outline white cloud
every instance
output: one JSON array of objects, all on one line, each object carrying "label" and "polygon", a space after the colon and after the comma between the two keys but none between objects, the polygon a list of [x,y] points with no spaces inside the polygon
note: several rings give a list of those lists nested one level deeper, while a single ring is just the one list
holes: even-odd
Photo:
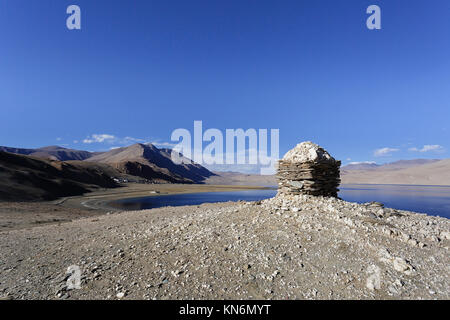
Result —
[{"label": "white cloud", "polygon": [[127,143],[134,142],[136,143],[141,142],[145,142],[145,140],[137,138],[135,138],[127,136],[128,137],[126,137],[122,139],[118,139],[120,143]]},{"label": "white cloud", "polygon": [[437,151],[444,149],[443,148],[443,147],[439,145],[424,145],[424,146],[420,151],[420,152]]},{"label": "white cloud", "polygon": [[88,144],[95,143],[112,142],[116,140],[117,139],[114,135],[106,134],[93,134],[82,141],[84,142],[82,143]]},{"label": "white cloud", "polygon": [[444,150],[444,148],[442,146],[438,145],[425,145],[420,149],[419,149],[415,147],[407,149],[410,151],[417,152],[421,152],[421,153],[433,151],[434,152],[439,152]]},{"label": "white cloud", "polygon": [[57,136],[56,141],[61,141],[63,139],[59,137],[58,138]]},{"label": "white cloud", "polygon": [[175,143],[163,142],[149,142],[152,144],[156,146],[163,147],[174,147],[178,144]]},{"label": "white cloud", "polygon": [[[142,139],[129,136],[124,137],[120,137],[110,134],[91,134],[81,141],[86,144],[100,143],[104,143],[112,145],[117,148],[120,146],[126,146],[137,143],[144,143],[142,144],[149,143],[147,139]],[[159,147],[172,147],[176,146],[176,143],[162,142],[157,140],[153,140],[152,144]],[[73,143],[78,143],[78,140],[74,140]]]},{"label": "white cloud", "polygon": [[392,152],[396,152],[400,150],[395,148],[383,147],[385,148],[376,149],[374,152],[374,156],[378,157],[385,156],[390,156]]},{"label": "white cloud", "polygon": [[[134,143],[143,143],[147,140],[127,136],[123,138],[119,137],[109,134],[93,134],[81,141],[86,144],[99,143],[103,143],[124,145],[128,145]],[[74,142],[75,143],[76,139]]]},{"label": "white cloud", "polygon": [[376,162],[372,161],[365,161],[361,162],[351,162],[348,164],[352,165],[365,164],[376,164]]}]

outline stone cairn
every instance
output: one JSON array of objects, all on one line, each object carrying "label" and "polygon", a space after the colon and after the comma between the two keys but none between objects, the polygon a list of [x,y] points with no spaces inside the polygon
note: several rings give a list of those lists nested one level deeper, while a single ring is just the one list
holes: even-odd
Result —
[{"label": "stone cairn", "polygon": [[302,142],[293,149],[287,152],[283,159],[278,161],[278,167],[277,176],[279,183],[278,192],[286,194],[303,194],[317,196],[326,196],[337,197],[339,191],[338,187],[340,183],[340,168],[341,162],[336,160],[330,156],[328,152],[319,146],[311,142]]}]

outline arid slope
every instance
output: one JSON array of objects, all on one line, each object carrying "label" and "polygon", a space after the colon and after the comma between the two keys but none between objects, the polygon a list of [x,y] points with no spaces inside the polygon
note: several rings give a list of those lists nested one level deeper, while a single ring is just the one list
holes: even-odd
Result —
[{"label": "arid slope", "polygon": [[450,185],[450,159],[439,160],[428,163],[398,169],[385,166],[374,169],[366,170],[345,170],[345,166],[341,172],[342,183],[356,183],[379,184],[400,184],[423,185]]},{"label": "arid slope", "polygon": [[160,149],[150,144],[135,144],[128,147],[114,149],[108,152],[103,153],[87,159],[87,161],[105,163],[124,173],[153,180],[164,181],[175,183],[197,183],[203,181],[214,174],[200,165],[186,158],[182,164],[177,164],[172,161],[171,154],[169,149]]},{"label": "arid slope", "polygon": [[97,166],[89,166],[79,165],[75,162],[70,163],[66,162],[47,160],[30,156],[20,155],[0,151],[0,200],[16,201],[37,200],[49,200],[64,196],[79,195],[100,187],[105,188],[117,187],[116,183]]}]

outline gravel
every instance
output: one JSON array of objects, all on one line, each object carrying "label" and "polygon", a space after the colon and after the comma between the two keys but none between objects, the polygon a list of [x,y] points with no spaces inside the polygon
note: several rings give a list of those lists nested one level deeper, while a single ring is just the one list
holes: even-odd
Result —
[{"label": "gravel", "polygon": [[[299,195],[293,196],[279,194],[274,198],[256,202],[205,204],[198,206],[170,207],[141,211],[123,212],[54,225],[47,225],[26,229],[0,232],[0,298],[7,299],[444,299],[450,299],[449,262],[450,224],[448,219],[385,208],[380,203],[354,204],[337,199]],[[80,289],[72,287],[74,274],[67,271],[80,270]]]}]

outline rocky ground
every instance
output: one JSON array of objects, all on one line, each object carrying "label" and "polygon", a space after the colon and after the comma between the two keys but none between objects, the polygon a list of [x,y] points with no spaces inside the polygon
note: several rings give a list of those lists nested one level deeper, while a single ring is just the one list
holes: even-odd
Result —
[{"label": "rocky ground", "polygon": [[0,201],[0,232],[8,230],[26,229],[49,224],[58,224],[68,222],[77,219],[97,216],[102,215],[111,210],[90,210],[87,208],[66,207],[55,204],[51,202],[4,202]]},{"label": "rocky ground", "polygon": [[[187,207],[169,207],[144,211],[124,212],[82,219],[56,225],[47,225],[26,229],[0,232],[0,297],[7,299],[450,299],[449,261],[450,220],[385,208],[376,203],[358,205],[331,198],[280,195],[262,202],[209,204]],[[79,266],[81,273],[81,288],[69,290],[76,273],[65,273],[70,266]]]}]

